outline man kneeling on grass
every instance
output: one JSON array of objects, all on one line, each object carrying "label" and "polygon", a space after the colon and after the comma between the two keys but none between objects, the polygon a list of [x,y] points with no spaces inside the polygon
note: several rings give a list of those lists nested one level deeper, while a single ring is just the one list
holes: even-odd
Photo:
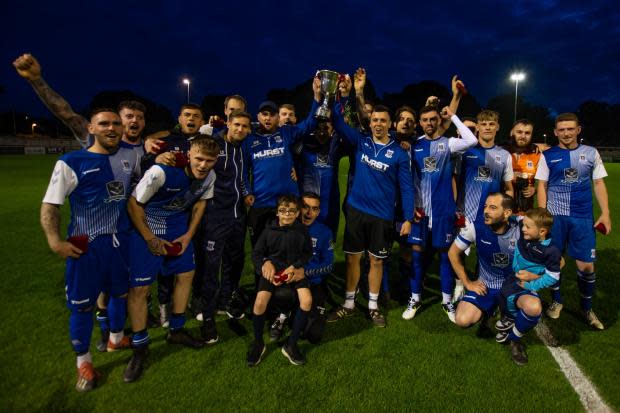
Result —
[{"label": "man kneeling on grass", "polygon": [[503,318],[496,323],[497,334],[496,341],[502,343],[510,343],[511,357],[516,364],[523,365],[528,362],[527,354],[521,340],[522,336],[535,327],[540,319],[542,311],[542,303],[536,291],[555,285],[559,280],[563,258],[560,250],[551,243],[550,233],[553,222],[553,216],[546,210],[542,208],[534,208],[527,211],[523,218],[521,227],[522,235],[517,243],[512,267],[514,274],[504,281],[500,295],[500,307],[502,311]]},{"label": "man kneeling on grass", "polygon": [[270,299],[276,288],[281,288],[284,283],[291,284],[296,289],[300,304],[296,315],[291,334],[282,348],[282,352],[292,364],[299,365],[305,363],[305,358],[300,352],[297,346],[297,341],[307,321],[308,315],[312,305],[312,298],[308,280],[304,277],[303,267],[308,263],[312,256],[312,243],[305,226],[297,220],[300,214],[300,201],[295,195],[283,195],[278,198],[276,220],[264,229],[255,246],[252,255],[256,271],[261,271],[261,276],[258,285],[258,291],[253,310],[253,323],[255,340],[251,346],[247,357],[248,367],[259,365],[266,348],[263,338],[265,319],[265,312]]}]

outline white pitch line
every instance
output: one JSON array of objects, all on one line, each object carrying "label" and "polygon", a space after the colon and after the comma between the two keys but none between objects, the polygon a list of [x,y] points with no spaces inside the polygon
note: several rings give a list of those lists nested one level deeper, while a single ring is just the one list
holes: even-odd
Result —
[{"label": "white pitch line", "polygon": [[581,370],[576,362],[571,356],[567,350],[557,346],[557,341],[555,340],[546,324],[541,320],[535,329],[538,336],[548,349],[558,364],[562,371],[577,394],[586,411],[606,413],[613,411],[604,401],[598,393],[594,385]]}]

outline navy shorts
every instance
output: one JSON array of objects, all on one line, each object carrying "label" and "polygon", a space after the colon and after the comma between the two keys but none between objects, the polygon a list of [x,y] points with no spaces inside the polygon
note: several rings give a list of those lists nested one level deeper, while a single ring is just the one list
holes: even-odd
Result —
[{"label": "navy shorts", "polygon": [[[170,257],[153,255],[149,250],[146,242],[139,233],[134,231],[130,236],[130,287],[147,286],[155,282],[158,274],[165,276],[170,276],[195,270],[193,243],[191,241],[183,254],[179,256]],[[167,237],[163,236],[159,238],[171,241],[178,237]]]},{"label": "navy shorts", "polygon": [[128,265],[129,237],[128,233],[98,235],[94,240],[89,242],[88,251],[76,259],[70,258],[66,259],[65,285],[68,308],[78,310],[87,309],[95,306],[98,295],[102,292],[108,293],[112,296],[120,296],[127,293],[129,282],[129,269]]},{"label": "navy shorts", "polygon": [[441,249],[450,247],[454,239],[455,227],[454,229],[455,214],[433,217],[432,229],[429,228],[429,217],[424,217],[418,223],[414,222],[408,238],[408,243],[415,245],[419,245],[425,248],[431,247]]},{"label": "navy shorts", "polygon": [[596,258],[596,242],[595,231],[592,218],[576,218],[567,216],[557,215],[553,217],[554,219],[553,226],[551,231],[552,243],[563,252],[568,244],[568,255],[575,259],[584,262],[594,262]]},{"label": "navy shorts", "polygon": [[461,301],[469,302],[477,307],[484,313],[488,316],[492,316],[496,309],[499,304],[500,294],[500,289],[493,289],[487,288],[487,295],[479,295],[472,291],[466,290],[466,291]]}]

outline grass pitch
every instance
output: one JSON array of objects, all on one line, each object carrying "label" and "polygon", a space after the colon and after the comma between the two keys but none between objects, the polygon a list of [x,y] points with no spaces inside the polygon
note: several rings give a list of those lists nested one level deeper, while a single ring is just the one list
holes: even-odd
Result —
[{"label": "grass pitch", "polygon": [[[411,321],[401,320],[403,306],[393,301],[388,312],[388,328],[374,329],[362,313],[329,326],[323,343],[317,346],[300,343],[309,360],[306,366],[292,366],[280,353],[276,344],[268,344],[267,356],[257,368],[246,368],[245,355],[251,339],[251,322],[246,318],[241,323],[248,333],[233,332],[224,318],[218,319],[219,343],[197,351],[166,345],[162,328],[151,330],[151,354],[145,374],[137,383],[124,384],[121,377],[130,352],[97,353],[92,345],[94,364],[104,374],[99,388],[85,395],[75,392],[75,360],[68,338],[68,313],[64,300],[64,262],[48,249],[38,221],[40,203],[56,158],[49,156],[1,156],[0,165],[2,236],[0,248],[4,265],[0,290],[0,312],[2,316],[0,366],[0,411],[224,411],[390,411],[513,410],[530,411],[581,411],[582,404],[546,348],[532,335],[526,338],[530,363],[523,368],[512,364],[507,347],[476,336],[476,328],[461,330],[450,323],[440,308],[439,283],[435,269],[427,276],[423,310]],[[576,360],[610,406],[620,410],[620,368],[619,287],[620,259],[619,255],[620,221],[616,221],[611,236],[598,236],[597,290],[594,307],[607,329],[603,332],[589,331],[579,318],[575,268],[570,260],[562,275],[566,306],[559,320],[546,320],[554,335]],[[607,164],[612,219],[618,217],[620,164]],[[340,236],[333,285],[342,285],[344,270]],[[248,258],[242,282],[247,288],[253,282]],[[189,326],[197,334],[198,322],[190,320]],[[68,210],[65,206],[62,226],[66,228]],[[398,274],[394,264],[390,274]]]}]

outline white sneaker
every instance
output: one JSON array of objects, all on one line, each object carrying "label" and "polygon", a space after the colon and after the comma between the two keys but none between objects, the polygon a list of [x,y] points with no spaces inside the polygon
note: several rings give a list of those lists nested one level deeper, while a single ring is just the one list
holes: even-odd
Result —
[{"label": "white sneaker", "polygon": [[195,318],[197,321],[201,321],[202,323],[203,319],[203,314],[202,312],[197,314],[196,314]]},{"label": "white sneaker", "polygon": [[452,323],[455,323],[455,318],[456,310],[454,305],[451,301],[446,304],[442,304],[442,307],[444,311],[445,312]]},{"label": "white sneaker", "polygon": [[411,297],[408,303],[407,309],[402,313],[402,318],[406,320],[409,320],[413,318],[421,307],[421,303],[413,298],[414,297]]}]

